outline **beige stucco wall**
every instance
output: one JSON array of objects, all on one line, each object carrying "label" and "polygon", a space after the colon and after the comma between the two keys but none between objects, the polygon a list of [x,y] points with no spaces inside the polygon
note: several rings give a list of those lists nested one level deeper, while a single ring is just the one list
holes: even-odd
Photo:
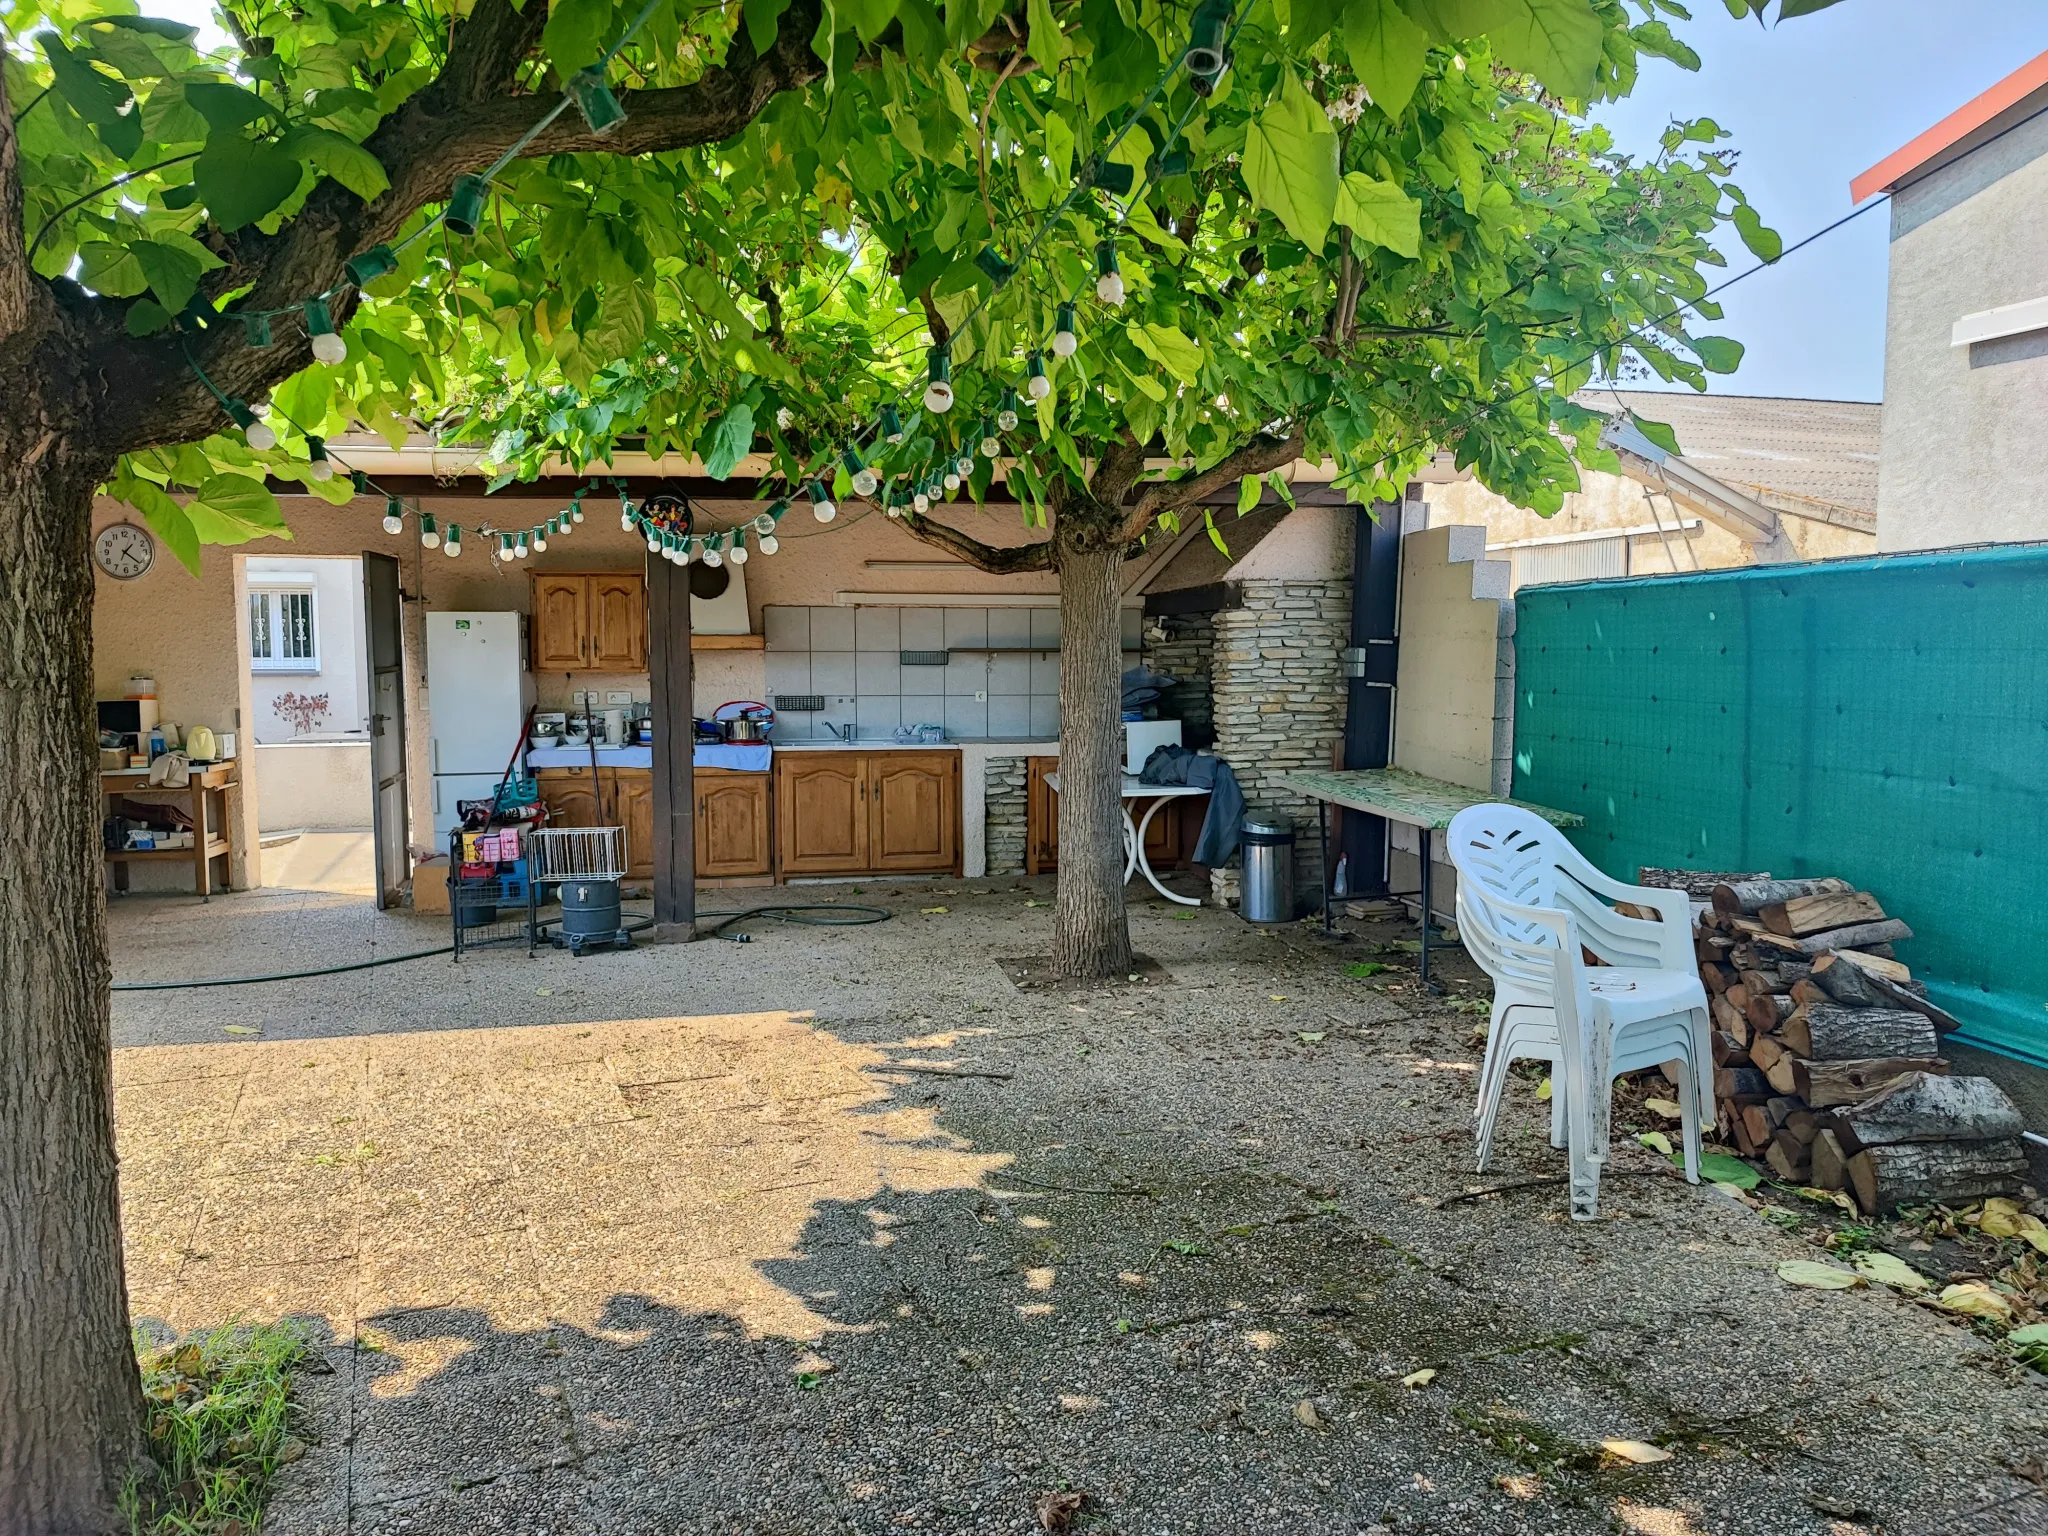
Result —
[{"label": "beige stucco wall", "polygon": [[[2048,295],[2048,118],[2037,117],[1963,158],[1897,190],[1893,196],[1878,513],[1878,543],[1885,551],[2048,538],[2048,457],[2041,449],[2042,424],[2048,421],[2048,330],[1958,348],[1951,345],[1952,326],[1967,315]],[[1981,139],[2042,108],[2048,94],[2037,92],[1974,137]]]},{"label": "beige stucco wall", "polygon": [[[254,712],[248,667],[247,559],[359,555],[366,549],[400,556],[408,652],[407,706],[414,827],[432,824],[425,753],[428,688],[419,663],[425,610],[529,611],[531,571],[642,569],[645,545],[620,527],[616,501],[605,495],[589,496],[585,522],[542,554],[505,566],[491,559],[483,526],[525,529],[567,506],[574,481],[563,480],[560,498],[428,496],[423,505],[441,522],[461,525],[464,551],[458,558],[420,549],[410,529],[401,539],[381,531],[382,498],[359,498],[340,508],[303,495],[281,502],[295,538],[204,550],[200,575],[192,576],[160,545],[151,571],[131,583],[98,576],[94,625],[96,689],[100,698],[121,698],[132,673],[156,678],[164,720],[237,731],[248,744]],[[833,524],[819,525],[799,503],[784,520],[780,553],[754,556],[745,567],[753,631],[766,604],[826,605],[853,591],[947,594],[1057,593],[1057,578],[1048,572],[996,578],[961,564],[929,565],[943,557],[885,517],[851,504]],[[695,696],[701,712],[728,698],[762,698],[766,677],[760,652],[697,652]],[[260,884],[259,825],[282,825],[260,808],[259,776],[245,760],[248,783],[237,818],[234,885]],[[648,677],[577,673],[536,676],[541,707],[565,707],[572,690],[623,687],[647,698]],[[948,518],[990,543],[1016,543],[1043,536],[1024,528],[1015,509],[954,508]],[[144,523],[134,509],[103,497],[95,505],[94,532],[113,522]],[[727,527],[755,505],[714,503],[701,508],[709,526]]]},{"label": "beige stucco wall", "polygon": [[253,763],[259,825],[263,832],[302,828],[368,828],[372,824],[370,744],[363,742],[300,742],[257,745],[243,761]]}]

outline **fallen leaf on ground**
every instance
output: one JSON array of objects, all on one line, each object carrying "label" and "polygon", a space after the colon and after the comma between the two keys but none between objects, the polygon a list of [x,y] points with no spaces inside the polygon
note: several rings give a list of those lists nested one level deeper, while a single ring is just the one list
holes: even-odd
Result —
[{"label": "fallen leaf on ground", "polygon": [[1673,1459],[1671,1452],[1648,1442],[1628,1439],[1606,1439],[1601,1442],[1603,1450],[1614,1457],[1638,1465],[1652,1465]]},{"label": "fallen leaf on ground", "polygon": [[1776,1272],[1779,1278],[1789,1284],[1814,1289],[1837,1290],[1852,1288],[1862,1283],[1862,1278],[1854,1272],[1833,1265],[1811,1260],[1790,1260],[1779,1263]]},{"label": "fallen leaf on ground", "polygon": [[1494,1480],[1496,1486],[1514,1498],[1525,1501],[1533,1499],[1540,1493],[1542,1485],[1539,1477],[1529,1473],[1497,1475]]},{"label": "fallen leaf on ground", "polygon": [[1408,1374],[1401,1379],[1401,1386],[1412,1389],[1417,1389],[1427,1385],[1439,1374],[1435,1368],[1422,1368]]},{"label": "fallen leaf on ground", "polygon": [[1552,1079],[1546,1075],[1537,1086],[1535,1096],[1540,1101],[1547,1101],[1551,1098],[1553,1090]]},{"label": "fallen leaf on ground", "polygon": [[1645,1107],[1663,1118],[1671,1120],[1680,1120],[1683,1116],[1682,1106],[1677,1101],[1661,1098],[1650,1098],[1645,1101]]},{"label": "fallen leaf on ground", "polygon": [[1049,1266],[1025,1269],[1024,1274],[1024,1282],[1027,1289],[1035,1291],[1046,1291],[1052,1289],[1056,1281],[1056,1269]]},{"label": "fallen leaf on ground", "polygon": [[251,1036],[260,1034],[261,1030],[257,1027],[242,1025],[227,1025],[222,1027],[224,1032],[233,1035],[246,1035]]},{"label": "fallen leaf on ground", "polygon": [[1994,1197],[1986,1200],[1975,1224],[1987,1235],[2000,1238],[2016,1236],[2024,1229],[2024,1217],[2017,1203],[2011,1199]]},{"label": "fallen leaf on ground", "polygon": [[[1738,1190],[1753,1190],[1761,1181],[1757,1170],[1741,1159],[1724,1153],[1709,1153],[1701,1154],[1699,1162],[1700,1177],[1711,1183],[1729,1185]],[[1675,1152],[1671,1155],[1674,1164],[1682,1164],[1682,1156]]]},{"label": "fallen leaf on ground", "polygon": [[1313,1401],[1308,1399],[1304,1399],[1297,1403],[1293,1411],[1293,1415],[1297,1422],[1306,1428],[1317,1429],[1324,1427],[1324,1422]]},{"label": "fallen leaf on ground", "polygon": [[1041,1529],[1048,1532],[1063,1533],[1071,1529],[1074,1517],[1081,1509],[1086,1495],[1075,1491],[1041,1493],[1033,1502],[1032,1508]]},{"label": "fallen leaf on ground", "polygon": [[1071,1413],[1082,1413],[1094,1411],[1105,1406],[1104,1400],[1098,1397],[1080,1394],[1064,1394],[1059,1399],[1062,1409]]},{"label": "fallen leaf on ground", "polygon": [[1308,1032],[1297,1032],[1297,1039],[1303,1043],[1314,1044],[1323,1042],[1327,1037],[1327,1032],[1320,1031]]},{"label": "fallen leaf on ground", "polygon": [[1034,899],[1028,899],[1022,904],[1027,908],[1040,908],[1048,906],[1050,903]]},{"label": "fallen leaf on ground", "polygon": [[536,989],[536,996],[553,996],[553,988],[541,987]]},{"label": "fallen leaf on ground", "polygon": [[1642,1145],[1667,1157],[1672,1155],[1673,1149],[1668,1137],[1661,1132],[1654,1131],[1639,1134],[1635,1139]]},{"label": "fallen leaf on ground", "polygon": [[1273,1349],[1279,1342],[1279,1335],[1269,1330],[1255,1329],[1245,1333],[1244,1338],[1252,1347],[1263,1352]]},{"label": "fallen leaf on ground", "polygon": [[1283,995],[1270,995],[1270,1000],[1277,1003],[1288,1001],[1287,997]]},{"label": "fallen leaf on ground", "polygon": [[938,915],[947,914],[950,910],[947,906],[939,905],[920,909],[922,914],[927,915]]},{"label": "fallen leaf on ground", "polygon": [[1945,1287],[1937,1299],[1944,1308],[1973,1316],[2001,1319],[2010,1314],[2010,1303],[2006,1298],[1982,1282],[1966,1282]]},{"label": "fallen leaf on ground", "polygon": [[795,1374],[819,1376],[831,1373],[837,1369],[835,1363],[814,1352],[806,1352],[793,1363],[792,1370]]},{"label": "fallen leaf on ground", "polygon": [[1902,1290],[1926,1291],[1932,1283],[1903,1260],[1887,1252],[1866,1250],[1855,1253],[1851,1261],[1859,1273],[1869,1280]]}]

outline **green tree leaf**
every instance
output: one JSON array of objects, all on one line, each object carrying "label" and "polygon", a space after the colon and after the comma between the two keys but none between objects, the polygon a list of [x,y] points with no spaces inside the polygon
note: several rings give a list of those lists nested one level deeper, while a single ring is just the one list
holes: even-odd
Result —
[{"label": "green tree leaf", "polygon": [[233,231],[260,219],[284,203],[295,192],[302,175],[299,162],[279,144],[228,136],[212,138],[196,163],[194,181],[211,215],[224,231]]},{"label": "green tree leaf", "polygon": [[157,536],[181,563],[196,577],[200,572],[200,537],[184,508],[161,487],[151,481],[132,475],[121,475],[108,486],[108,494],[136,508]]},{"label": "green tree leaf", "polygon": [[1044,69],[1053,70],[1070,52],[1069,43],[1052,14],[1050,0],[1027,0],[1028,46],[1032,58]]},{"label": "green tree leaf", "polygon": [[1723,374],[1734,373],[1738,367],[1745,350],[1741,343],[1728,338],[1712,336],[1688,337],[1688,344],[1708,371]]},{"label": "green tree leaf", "polygon": [[758,54],[766,53],[777,37],[779,17],[788,9],[790,0],[745,0],[742,12],[748,36]]},{"label": "green tree leaf", "polygon": [[254,92],[235,84],[215,81],[193,80],[181,86],[184,101],[199,113],[213,130],[227,135],[251,124],[270,120],[277,115],[275,109]]},{"label": "green tree leaf", "polygon": [[260,480],[241,474],[221,473],[204,480],[184,510],[203,543],[238,544],[262,537],[292,538],[275,497]]},{"label": "green tree leaf", "polygon": [[1761,218],[1747,202],[1736,204],[1732,214],[1732,222],[1745,245],[1753,255],[1766,262],[1776,262],[1783,253],[1783,241],[1778,232],[1764,224]]},{"label": "green tree leaf", "polygon": [[1423,5],[1453,37],[1487,36],[1499,58],[1513,69],[1527,71],[1548,88],[1569,98],[1583,99],[1592,93],[1604,45],[1603,25],[1590,0],[1422,0]]},{"label": "green tree leaf", "polygon": [[203,268],[201,262],[181,247],[152,240],[138,240],[129,247],[150,288],[166,309],[174,313],[182,311],[194,293]]},{"label": "green tree leaf", "polygon": [[142,294],[149,286],[149,279],[130,246],[108,241],[90,241],[80,246],[78,252],[81,264],[79,279],[87,289],[111,297],[127,297]]},{"label": "green tree leaf", "polygon": [[1137,347],[1182,383],[1195,384],[1200,378],[1203,355],[1201,345],[1187,337],[1174,325],[1147,324],[1126,326],[1126,333]]},{"label": "green tree leaf", "polygon": [[1412,259],[1420,255],[1420,202],[1392,183],[1376,180],[1358,172],[1349,172],[1341,179],[1334,209],[1334,220],[1353,230],[1361,238]]},{"label": "green tree leaf", "polygon": [[1241,478],[1236,510],[1240,516],[1247,514],[1256,508],[1263,494],[1263,483],[1260,477],[1255,475],[1247,475]]},{"label": "green tree leaf", "polygon": [[1675,431],[1667,424],[1651,420],[1636,415],[1631,418],[1635,426],[1652,442],[1668,453],[1683,456]]},{"label": "green tree leaf", "polygon": [[1339,185],[1337,141],[1326,115],[1291,74],[1278,95],[1247,128],[1242,169],[1254,202],[1276,214],[1290,233],[1315,253],[1323,248],[1334,213]]},{"label": "green tree leaf", "polygon": [[603,50],[613,11],[611,0],[556,0],[542,34],[542,46],[564,77],[596,61]]},{"label": "green tree leaf", "polygon": [[53,90],[91,127],[108,150],[124,161],[134,154],[142,142],[141,114],[133,109],[134,95],[126,83],[107,76],[93,67],[85,54],[71,52],[53,31],[36,36],[53,73]]},{"label": "green tree leaf", "polygon": [[747,402],[741,401],[728,409],[721,417],[712,433],[710,450],[704,457],[705,473],[714,479],[727,479],[743,457],[751,450],[753,438],[753,410]]},{"label": "green tree leaf", "polygon": [[1424,72],[1429,38],[1399,7],[1395,0],[1351,0],[1343,15],[1343,39],[1354,70],[1366,86],[1374,102],[1390,117],[1398,117],[1404,112]]},{"label": "green tree leaf", "polygon": [[293,129],[285,142],[286,149],[294,156],[308,161],[367,203],[382,194],[390,185],[382,165],[368,149],[339,133],[319,128],[302,126]]}]

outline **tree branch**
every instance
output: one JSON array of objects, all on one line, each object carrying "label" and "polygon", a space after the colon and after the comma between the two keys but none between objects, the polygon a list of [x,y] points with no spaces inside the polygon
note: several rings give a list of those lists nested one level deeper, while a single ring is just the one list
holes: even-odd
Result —
[{"label": "tree branch", "polygon": [[1284,436],[1258,435],[1206,470],[1192,471],[1178,479],[1152,484],[1141,493],[1125,522],[1124,537],[1128,542],[1137,539],[1161,513],[1178,509],[1211,496],[1247,475],[1262,474],[1285,465],[1300,457],[1304,444],[1304,434],[1298,426]]},{"label": "tree branch", "polygon": [[1012,574],[1051,569],[1052,545],[1046,541],[1010,546],[990,545],[946,524],[907,515],[900,520],[900,526],[920,541],[949,552],[975,568],[989,574]]},{"label": "tree branch", "polygon": [[[454,175],[482,170],[557,104],[557,94],[513,95],[521,71],[536,51],[548,8],[530,1],[519,11],[507,0],[480,0],[454,30],[454,41],[440,75],[385,119],[364,144],[385,168],[390,186],[370,205],[329,179],[318,185],[295,217],[272,236],[252,227],[228,236],[208,231],[226,266],[207,275],[201,290],[210,299],[243,288],[248,309],[277,309],[333,287],[347,258],[396,234],[420,207],[446,199]],[[620,93],[629,117],[606,137],[593,135],[573,108],[523,150],[526,159],[569,153],[643,154],[724,141],[746,128],[777,94],[822,78],[825,66],[809,46],[820,16],[820,0],[792,0],[768,49],[756,52],[745,27],[734,38],[725,62],[688,86]],[[188,368],[179,337],[130,338],[125,331],[126,302],[99,301],[102,323],[94,371],[105,380],[98,443],[108,454],[192,439],[223,420],[217,404]],[[309,340],[292,327],[269,349],[248,348],[235,327],[218,326],[189,341],[194,356],[227,394],[252,400],[310,363]],[[343,322],[356,301],[352,292],[335,305],[335,319]],[[0,258],[0,284],[15,264]]]}]

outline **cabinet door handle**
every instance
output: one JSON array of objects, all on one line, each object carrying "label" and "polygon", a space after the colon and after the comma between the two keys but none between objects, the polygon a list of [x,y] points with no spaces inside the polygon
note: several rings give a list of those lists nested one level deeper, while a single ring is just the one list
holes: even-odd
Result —
[{"label": "cabinet door handle", "polygon": [[698,808],[698,814],[701,819],[706,815],[706,797],[700,797]]}]

